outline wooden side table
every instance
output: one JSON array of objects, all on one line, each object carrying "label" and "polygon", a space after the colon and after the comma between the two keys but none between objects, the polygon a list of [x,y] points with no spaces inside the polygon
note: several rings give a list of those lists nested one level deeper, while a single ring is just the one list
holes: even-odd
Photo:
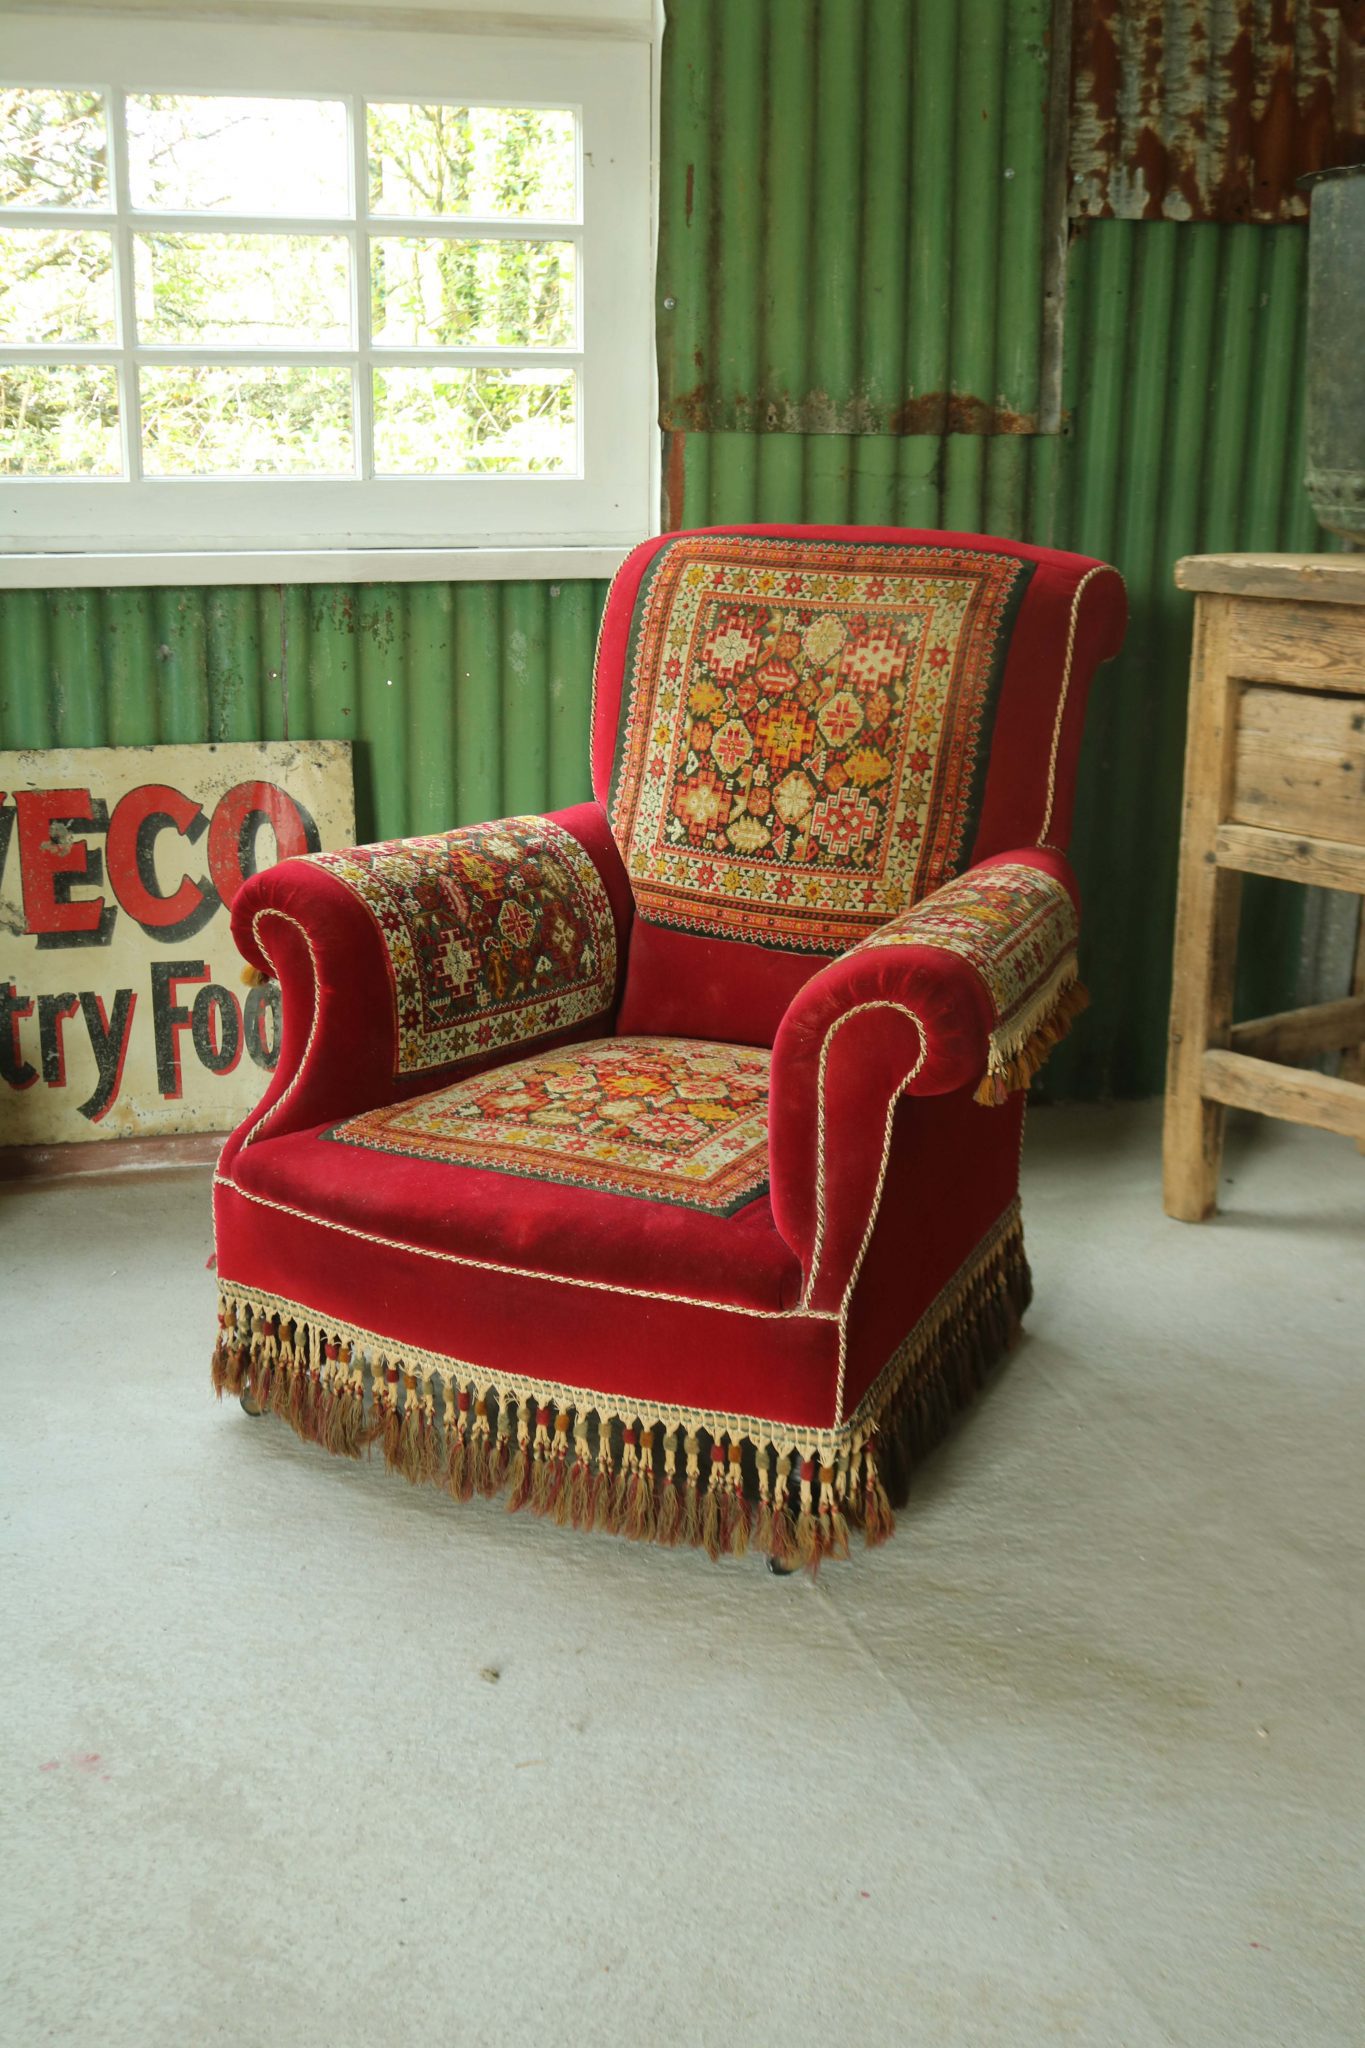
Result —
[{"label": "wooden side table", "polygon": [[[1365,914],[1351,996],[1233,1025],[1232,1004],[1242,874],[1254,872],[1352,892],[1365,899],[1365,556],[1230,555],[1185,557],[1176,567],[1176,584],[1197,593],[1189,713],[1164,1132],[1164,1203],[1169,1216],[1198,1221],[1215,1212],[1226,1105],[1238,1106],[1351,1136],[1365,1146]],[[1293,1061],[1329,1050],[1348,1054],[1341,1079],[1298,1068]]]}]

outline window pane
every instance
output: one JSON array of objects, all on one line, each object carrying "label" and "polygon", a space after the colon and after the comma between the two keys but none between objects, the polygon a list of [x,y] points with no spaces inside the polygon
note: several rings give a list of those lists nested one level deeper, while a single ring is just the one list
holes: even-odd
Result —
[{"label": "window pane", "polygon": [[222,211],[273,215],[330,216],[348,213],[350,192],[346,110],[343,101],[181,95],[129,95],[126,103],[130,183],[133,206],[145,209]]},{"label": "window pane", "polygon": [[108,205],[107,148],[103,99],[99,93],[28,87],[0,89],[0,205],[22,207]]},{"label": "window pane", "polygon": [[352,380],[348,369],[280,366],[251,367],[161,365],[144,367],[140,376],[144,469],[152,476],[353,474]]},{"label": "window pane", "polygon": [[368,140],[371,208],[374,213],[414,216],[457,215],[530,219],[573,219],[577,214],[575,116],[567,111],[385,103],[368,107]]},{"label": "window pane", "polygon": [[572,243],[532,241],[465,241],[452,238],[386,237],[371,241],[372,336],[377,344],[391,346],[572,346],[575,341],[575,249]]},{"label": "window pane", "polygon": [[394,368],[375,372],[374,458],[378,474],[555,473],[576,473],[575,379],[571,370],[551,375],[540,369],[444,368]]},{"label": "window pane", "polygon": [[18,228],[0,230],[0,340],[14,344],[95,343],[115,340],[115,304],[112,262],[112,235],[95,232]]},{"label": "window pane", "polygon": [[118,476],[122,469],[115,370],[112,365],[9,365],[0,366],[0,474],[15,476]]},{"label": "window pane", "polygon": [[142,342],[262,345],[267,343],[345,345],[351,340],[349,244],[341,237],[208,233],[200,235],[140,235],[135,238],[135,279],[138,337]]}]

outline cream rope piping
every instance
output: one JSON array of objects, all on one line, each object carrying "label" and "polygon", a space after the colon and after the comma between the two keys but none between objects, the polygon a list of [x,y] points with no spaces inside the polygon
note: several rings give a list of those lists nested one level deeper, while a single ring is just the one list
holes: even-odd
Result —
[{"label": "cream rope piping", "polygon": [[[617,584],[626,568],[633,558],[638,548],[632,548],[612,576],[604,604],[595,645],[590,695],[589,761],[591,782],[591,758],[596,736],[598,686],[601,657],[602,632],[605,625]],[[609,834],[611,830],[607,799],[597,799],[594,791],[594,799],[606,815]],[[649,543],[637,543],[638,547]]]},{"label": "cream rope piping", "polygon": [[[1093,579],[1103,573],[1120,574],[1108,564],[1098,564],[1086,572],[1077,585],[1073,594],[1062,682],[1053,728],[1048,769],[1046,808],[1036,843],[1040,846],[1046,845],[1055,802],[1056,776],[1061,734],[1069,693],[1081,602],[1084,592]],[[1120,584],[1127,590],[1120,575]]]},{"label": "cream rope piping", "polygon": [[799,1302],[788,1309],[772,1310],[658,1290],[635,1288],[628,1285],[512,1265],[412,1244],[307,1212],[275,1199],[247,1190],[226,1175],[215,1175],[215,1186],[224,1187],[252,1204],[293,1217],[315,1228],[326,1229],[368,1243],[448,1264],[505,1274],[520,1279],[535,1279],[589,1290],[678,1303],[688,1307],[779,1322],[792,1321],[837,1322],[836,1311],[809,1309]]},{"label": "cream rope piping", "polygon": [[927,1055],[927,1041],[921,1026],[921,1052],[914,1068],[888,1102],[878,1178],[864,1233],[839,1308],[839,1354],[835,1404],[835,1424],[842,1423],[847,1363],[848,1318],[857,1281],[878,1220],[881,1201],[888,1169],[896,1107],[918,1073]]},{"label": "cream rope piping", "polygon": [[869,1385],[850,1417],[840,1425],[837,1434],[844,1438],[876,1422],[881,1406],[901,1383],[907,1371],[915,1363],[946,1318],[958,1305],[957,1297],[966,1290],[978,1273],[1006,1243],[1017,1237],[1020,1254],[1023,1248],[1019,1197],[1015,1196],[924,1311]]},{"label": "cream rope piping", "polygon": [[[825,1184],[825,1087],[828,1050],[836,1034],[848,1020],[868,1010],[885,1009],[901,1012],[915,1024],[920,1039],[920,1052],[914,1067],[903,1079],[891,1097],[892,1106],[917,1075],[927,1057],[928,1036],[921,1017],[906,1005],[887,999],[873,999],[849,1008],[836,1019],[822,1040],[817,1079],[817,1125],[816,1232],[808,1278],[802,1297],[802,1306],[808,1305],[818,1277],[826,1223]],[[884,1145],[882,1166],[874,1198],[874,1217],[885,1175],[888,1138]]]},{"label": "cream rope piping", "polygon": [[291,925],[301,934],[310,959],[312,974],[312,1013],[305,1047],[293,1075],[280,1095],[268,1109],[259,1112],[250,1125],[239,1149],[244,1150],[283,1108],[303,1080],[313,1049],[320,1021],[320,968],[311,937],[302,923],[288,912],[266,905],[254,914],[252,921],[252,938],[270,965],[272,974],[278,985],[279,977],[274,957],[262,938],[260,927],[263,918],[276,917]]}]

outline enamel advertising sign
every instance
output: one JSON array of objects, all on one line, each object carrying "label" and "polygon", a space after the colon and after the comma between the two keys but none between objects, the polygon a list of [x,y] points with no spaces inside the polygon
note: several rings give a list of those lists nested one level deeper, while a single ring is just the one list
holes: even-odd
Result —
[{"label": "enamel advertising sign", "polygon": [[280,1012],[276,985],[245,987],[227,913],[243,879],[280,858],[352,844],[354,823],[350,744],[337,741],[0,752],[0,1145],[22,1145],[230,1130],[254,1104],[279,1056]]}]

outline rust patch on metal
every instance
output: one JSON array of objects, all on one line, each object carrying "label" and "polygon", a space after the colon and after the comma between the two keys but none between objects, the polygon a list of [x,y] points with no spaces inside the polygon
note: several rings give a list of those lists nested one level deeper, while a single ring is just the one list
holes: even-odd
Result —
[{"label": "rust patch on metal", "polygon": [[682,530],[685,499],[685,433],[675,432],[669,435],[665,461],[663,518],[665,531]]},{"label": "rust patch on metal", "polygon": [[1075,0],[1069,208],[1073,217],[1274,222],[1305,218],[1308,204],[1296,181],[1308,172],[1365,159],[1365,0]]},{"label": "rust patch on metal", "polygon": [[901,435],[923,434],[1010,435],[1031,435],[1039,431],[1036,416],[960,392],[936,392],[906,399],[892,414],[889,431]]},{"label": "rust patch on metal", "polygon": [[821,388],[796,397],[782,392],[753,399],[744,394],[718,394],[704,381],[686,391],[672,394],[661,407],[661,426],[680,441],[689,432],[726,431],[850,436],[1035,435],[1040,429],[1037,416],[967,393],[949,391],[915,394],[891,406],[861,393],[839,402]]}]

